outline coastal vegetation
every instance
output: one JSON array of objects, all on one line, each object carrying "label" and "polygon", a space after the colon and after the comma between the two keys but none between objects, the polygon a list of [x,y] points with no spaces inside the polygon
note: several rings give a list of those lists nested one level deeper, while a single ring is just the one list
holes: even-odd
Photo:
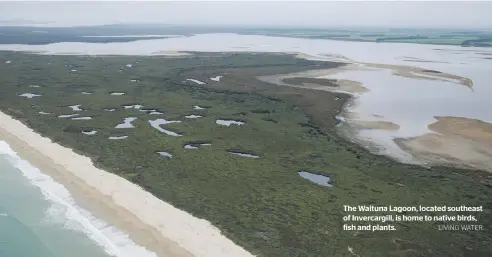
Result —
[{"label": "coastal vegetation", "polygon": [[[362,147],[347,141],[338,135],[336,117],[350,96],[344,94],[276,85],[257,80],[257,76],[291,73],[311,69],[336,68],[343,64],[302,60],[286,54],[193,53],[184,57],[125,57],[55,56],[0,51],[0,110],[14,117],[43,135],[92,159],[96,165],[139,185],[159,198],[214,224],[228,237],[252,253],[264,257],[325,256],[453,256],[486,257],[492,255],[492,203],[489,199],[492,192],[491,173],[444,167],[428,168],[398,163],[386,157],[373,155]],[[407,206],[483,206],[483,211],[475,213],[479,224],[484,226],[484,231],[438,231],[439,222],[394,222],[395,231],[357,232],[343,230],[344,205]],[[301,176],[300,171],[329,178],[329,186],[316,184]],[[383,212],[357,212],[361,215],[390,214]],[[116,127],[130,120],[132,126]],[[427,211],[419,214],[436,215],[440,213]],[[219,120],[232,122],[229,126],[220,124]],[[88,117],[92,119],[74,120],[73,117]],[[78,114],[72,117],[60,116]]]}]

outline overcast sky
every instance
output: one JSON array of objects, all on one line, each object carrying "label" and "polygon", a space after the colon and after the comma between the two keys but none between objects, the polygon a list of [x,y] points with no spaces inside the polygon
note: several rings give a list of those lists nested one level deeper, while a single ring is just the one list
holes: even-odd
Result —
[{"label": "overcast sky", "polygon": [[423,27],[492,28],[492,1],[472,2],[448,2],[439,1],[435,2],[395,1],[378,2],[366,1],[328,1],[306,2],[280,1],[268,2],[264,1],[246,2],[241,1],[215,2],[196,1],[192,2],[171,2],[167,1],[153,2],[136,1],[132,2],[117,2],[113,1],[97,2],[77,2],[73,1],[55,2],[2,2],[0,4],[0,20],[3,25],[9,20],[23,20],[67,26],[124,23],[200,24],[245,25],[297,26],[348,27],[358,26],[381,27]]}]

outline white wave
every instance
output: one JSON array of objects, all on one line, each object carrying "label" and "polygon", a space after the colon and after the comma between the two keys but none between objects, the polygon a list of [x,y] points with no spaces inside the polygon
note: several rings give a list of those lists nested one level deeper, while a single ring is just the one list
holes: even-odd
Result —
[{"label": "white wave", "polygon": [[135,244],[129,237],[129,235],[101,220],[96,218],[89,212],[81,207],[77,206],[69,191],[62,185],[53,180],[50,176],[44,174],[38,169],[19,157],[10,147],[6,142],[0,140],[0,154],[8,155],[7,160],[21,171],[24,176],[29,179],[32,184],[39,188],[45,198],[52,203],[51,207],[46,211],[46,221],[54,223],[62,224],[65,228],[82,232],[99,245],[110,255],[116,257],[132,257],[136,256],[149,257],[158,257],[155,253],[150,251],[143,247]]},{"label": "white wave", "polygon": [[9,215],[6,213],[0,213],[0,217],[1,216],[5,217]]}]

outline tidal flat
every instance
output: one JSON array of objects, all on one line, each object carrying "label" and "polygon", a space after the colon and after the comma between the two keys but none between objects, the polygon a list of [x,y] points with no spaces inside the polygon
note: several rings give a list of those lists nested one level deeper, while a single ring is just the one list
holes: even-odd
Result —
[{"label": "tidal flat", "polygon": [[[301,60],[287,54],[207,53],[194,53],[193,57],[170,58],[133,56],[121,57],[55,56],[8,52],[0,52],[0,60],[16,60],[7,66],[0,66],[0,110],[18,119],[39,133],[92,159],[100,167],[137,184],[157,197],[199,217],[210,221],[229,238],[255,255],[287,257],[300,256],[378,256],[462,256],[485,257],[492,255],[492,237],[490,230],[453,233],[443,233],[435,228],[439,223],[395,223],[396,232],[357,232],[343,231],[343,205],[413,206],[417,205],[484,206],[484,211],[476,215],[485,228],[492,228],[492,213],[490,173],[446,167],[427,168],[399,163],[386,157],[371,154],[365,149],[339,136],[337,132],[337,116],[350,96],[346,94],[277,85],[258,80],[259,76],[299,72],[311,69],[327,69],[341,67],[340,63]],[[298,172],[303,170],[315,171],[319,175],[329,177],[334,186],[330,190],[300,177]],[[83,116],[93,119],[81,121],[57,118],[67,113],[67,107],[76,103],[83,107]],[[165,125],[167,129],[180,132],[180,137],[169,136],[153,128],[148,122],[157,118],[179,122]],[[199,84],[186,82],[187,77],[205,82],[218,74],[228,74],[218,83]],[[135,117],[134,128],[122,131],[114,126],[129,117]],[[220,119],[245,121],[246,125],[226,127],[215,124]],[[160,111],[159,117],[127,106],[136,104]],[[194,150],[184,149],[189,142],[206,142],[212,145]],[[252,153],[262,158],[244,158],[230,154],[231,152]],[[42,96],[30,98],[18,96],[28,91]],[[182,119],[191,113],[202,116],[198,119]],[[172,158],[164,158],[157,153],[164,151],[172,154]],[[132,68],[119,71],[125,64],[137,62]],[[107,140],[115,136],[125,136],[124,140]],[[98,131],[90,137],[83,131]],[[114,97],[113,92],[126,92]],[[76,66],[76,74],[69,71]],[[132,79],[140,81],[136,87]],[[41,111],[54,115],[40,115]],[[40,88],[29,88],[34,83]],[[80,92],[92,92],[86,96]]]}]

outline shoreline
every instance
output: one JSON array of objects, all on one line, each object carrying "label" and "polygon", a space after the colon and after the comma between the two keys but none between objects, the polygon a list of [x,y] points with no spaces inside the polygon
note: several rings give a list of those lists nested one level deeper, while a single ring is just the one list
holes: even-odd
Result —
[{"label": "shoreline", "polygon": [[[459,124],[460,120],[474,120],[466,124],[474,130],[482,128],[476,124],[487,122],[463,117],[436,117],[439,122],[427,124],[428,133],[411,138],[393,138],[393,146],[384,146],[377,142],[359,135],[362,130],[398,131],[401,127],[400,125],[388,120],[376,119],[359,119],[357,114],[348,110],[357,104],[357,99],[360,95],[372,91],[361,82],[345,79],[334,79],[330,77],[335,74],[348,71],[378,69],[390,70],[394,76],[398,76],[416,79],[439,80],[452,82],[467,87],[473,91],[473,80],[455,75],[413,66],[393,65],[350,61],[342,56],[342,60],[348,61],[345,65],[338,68],[326,70],[310,70],[303,72],[258,77],[259,80],[277,85],[295,87],[312,90],[318,90],[336,92],[346,94],[350,96],[337,115],[341,121],[337,127],[337,134],[349,141],[355,143],[364,148],[373,154],[386,156],[398,162],[426,167],[433,166],[447,166],[468,169],[477,169],[492,172],[492,162],[486,160],[492,157],[492,144],[484,144],[480,138],[464,134],[464,129],[460,132],[452,131],[450,119]],[[298,84],[287,83],[283,80],[292,79],[306,79],[324,79],[333,83],[336,87],[306,82]],[[294,57],[311,60],[319,60],[319,57],[298,53]],[[466,151],[449,150],[459,144],[466,148]]]},{"label": "shoreline", "polygon": [[104,220],[128,234],[135,243],[161,256],[179,257],[204,256],[216,257],[223,256],[254,256],[221,234],[220,230],[204,219],[200,219],[169,204],[160,200],[136,185],[114,174],[102,170],[95,167],[89,158],[75,153],[70,149],[53,142],[49,138],[43,137],[21,122],[0,111],[0,140],[6,141],[18,155],[67,188],[77,202],[82,201],[82,206],[89,205],[89,210],[97,217],[103,216]]},{"label": "shoreline", "polygon": [[413,155],[417,158],[428,163],[430,165],[440,165],[458,167],[466,169],[481,170],[492,172],[492,124],[487,122],[471,118],[448,116],[439,116],[434,118],[438,121],[428,125],[430,132],[416,137],[408,138],[395,138],[394,141],[399,147]]}]

